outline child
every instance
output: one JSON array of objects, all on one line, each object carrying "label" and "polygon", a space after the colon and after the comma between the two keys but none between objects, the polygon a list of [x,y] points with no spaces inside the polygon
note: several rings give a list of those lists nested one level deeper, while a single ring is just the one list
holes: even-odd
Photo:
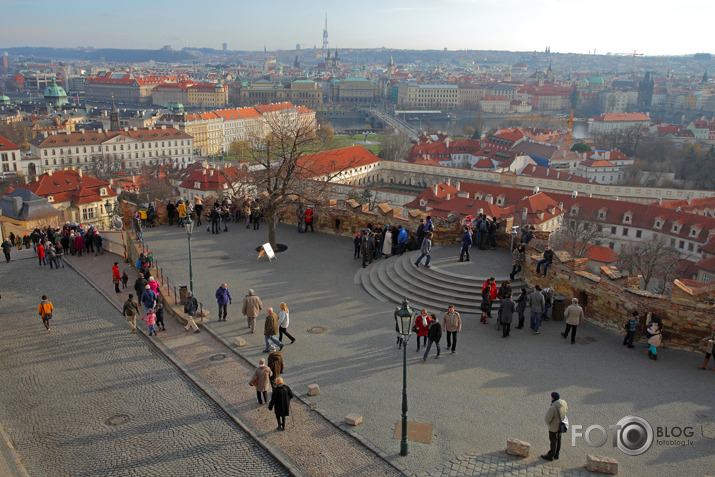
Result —
[{"label": "child", "polygon": [[161,303],[157,303],[155,310],[157,328],[161,330],[162,331],[166,331],[164,323],[164,311],[163,306]]},{"label": "child", "polygon": [[150,307],[147,311],[147,316],[141,319],[146,322],[148,326],[149,334],[150,337],[152,335],[152,333],[156,336],[157,333],[156,330],[155,324],[156,316],[153,309]]},{"label": "child", "polygon": [[149,268],[152,268],[153,262],[153,254],[150,249],[149,251],[148,249],[146,258],[147,260],[147,264]]},{"label": "child", "polygon": [[124,271],[122,277],[121,275],[121,280],[123,288],[124,289],[128,288],[127,287],[128,280],[129,278],[126,272],[127,271]]}]

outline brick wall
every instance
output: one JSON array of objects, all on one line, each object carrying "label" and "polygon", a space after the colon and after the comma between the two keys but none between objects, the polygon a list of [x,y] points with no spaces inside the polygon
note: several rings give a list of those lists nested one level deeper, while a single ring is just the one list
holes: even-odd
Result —
[{"label": "brick wall", "polygon": [[654,294],[639,289],[640,276],[623,276],[617,270],[601,267],[598,275],[585,271],[587,259],[573,259],[567,252],[558,251],[546,278],[535,273],[537,263],[542,257],[543,249],[531,248],[527,254],[527,262],[521,276],[531,286],[539,285],[554,288],[555,294],[565,296],[568,304],[571,298],[576,297],[584,308],[585,316],[589,321],[622,334],[622,323],[631,311],[638,310],[641,317],[637,338],[644,341],[646,315],[650,313],[661,318],[664,325],[664,346],[674,348],[695,351],[703,350],[700,339],[710,334],[709,328],[714,318],[715,285],[692,290],[676,279],[671,296]]}]

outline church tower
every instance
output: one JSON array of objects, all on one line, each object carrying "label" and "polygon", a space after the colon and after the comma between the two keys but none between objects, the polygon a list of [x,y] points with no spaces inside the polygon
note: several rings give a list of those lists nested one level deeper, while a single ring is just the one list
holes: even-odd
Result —
[{"label": "church tower", "polygon": [[391,56],[387,66],[387,69],[389,76],[393,76],[395,73],[395,65],[393,57]]},{"label": "church tower", "polygon": [[113,95],[112,96],[112,108],[110,112],[110,130],[113,131],[119,131],[120,127],[118,111],[116,108]]}]

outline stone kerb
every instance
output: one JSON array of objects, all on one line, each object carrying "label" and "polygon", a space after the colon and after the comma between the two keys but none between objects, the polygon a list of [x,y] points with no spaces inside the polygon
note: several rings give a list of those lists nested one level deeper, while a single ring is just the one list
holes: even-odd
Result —
[{"label": "stone kerb", "polygon": [[541,253],[532,249],[527,254],[527,263],[521,273],[522,279],[533,288],[537,283],[544,287],[552,287],[556,294],[565,296],[569,299],[575,296],[584,308],[586,319],[593,323],[622,334],[622,323],[631,311],[638,310],[642,318],[636,335],[637,339],[644,339],[648,312],[662,319],[664,326],[664,347],[687,350],[700,350],[699,340],[709,334],[709,326],[713,319],[712,305],[707,306],[709,298],[691,296],[689,300],[686,293],[681,293],[676,300],[664,295],[659,295],[638,289],[636,285],[640,280],[640,276],[623,276],[606,269],[598,276],[582,270],[585,263],[582,259],[574,259],[560,251],[555,253],[555,257],[546,277],[535,273],[537,263],[542,257]]}]

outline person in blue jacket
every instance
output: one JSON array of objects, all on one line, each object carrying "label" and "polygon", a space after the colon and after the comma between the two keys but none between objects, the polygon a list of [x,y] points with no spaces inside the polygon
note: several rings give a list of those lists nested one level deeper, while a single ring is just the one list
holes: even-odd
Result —
[{"label": "person in blue jacket", "polygon": [[227,313],[227,305],[232,302],[232,298],[230,292],[227,287],[227,283],[223,283],[217,290],[215,295],[217,300],[219,310],[218,317],[218,321],[226,321]]}]

